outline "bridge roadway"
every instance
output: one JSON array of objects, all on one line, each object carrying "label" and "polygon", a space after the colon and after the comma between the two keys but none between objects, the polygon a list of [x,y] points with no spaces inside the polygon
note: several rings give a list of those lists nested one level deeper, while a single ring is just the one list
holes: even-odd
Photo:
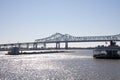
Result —
[{"label": "bridge roadway", "polygon": [[[64,34],[56,33],[48,37],[40,39],[37,39],[33,42],[16,43],[1,44],[0,45],[0,51],[7,51],[11,48],[13,47],[17,47],[23,50],[42,50],[49,49],[48,47],[47,49],[47,44],[51,43],[55,43],[57,45],[53,48],[49,48],[52,49],[63,49],[60,47],[60,43],[65,43],[65,45],[64,49],[70,49],[69,45],[68,44],[68,43],[77,42],[99,42],[114,41],[120,41],[120,34],[116,35],[102,36],[90,36],[80,37],[72,36],[68,34]],[[40,46],[42,47],[39,47]]]}]

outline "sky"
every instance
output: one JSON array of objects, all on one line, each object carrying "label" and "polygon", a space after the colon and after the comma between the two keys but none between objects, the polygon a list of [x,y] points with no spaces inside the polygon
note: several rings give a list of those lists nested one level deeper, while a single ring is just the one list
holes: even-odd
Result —
[{"label": "sky", "polygon": [[37,39],[43,38],[51,35],[57,32],[59,33],[68,34],[75,36],[94,36],[109,35],[120,34],[120,0],[0,0],[0,43],[6,43],[25,42],[31,42]]}]

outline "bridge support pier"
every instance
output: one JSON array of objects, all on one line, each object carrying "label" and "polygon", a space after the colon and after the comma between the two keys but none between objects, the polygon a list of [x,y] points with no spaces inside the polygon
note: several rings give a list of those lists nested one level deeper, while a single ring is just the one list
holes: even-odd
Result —
[{"label": "bridge support pier", "polygon": [[21,44],[18,44],[18,48],[20,49],[21,48]]},{"label": "bridge support pier", "polygon": [[14,44],[11,44],[11,48],[13,48]]},{"label": "bridge support pier", "polygon": [[34,49],[37,49],[37,43],[34,43],[33,46]]},{"label": "bridge support pier", "polygon": [[15,47],[17,47],[17,44],[15,44]]},{"label": "bridge support pier", "polygon": [[68,49],[68,42],[65,42],[65,49]]},{"label": "bridge support pier", "polygon": [[56,45],[56,49],[60,49],[60,42],[57,42]]},{"label": "bridge support pier", "polygon": [[4,45],[4,49],[6,49],[6,45]]},{"label": "bridge support pier", "polygon": [[43,43],[43,47],[45,50],[46,46],[46,43]]},{"label": "bridge support pier", "polygon": [[25,44],[27,45],[27,49],[29,49],[29,43]]}]

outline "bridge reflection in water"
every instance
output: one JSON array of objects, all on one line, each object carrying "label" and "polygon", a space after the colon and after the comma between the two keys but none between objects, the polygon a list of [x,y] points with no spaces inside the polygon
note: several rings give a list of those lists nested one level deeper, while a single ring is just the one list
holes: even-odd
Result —
[{"label": "bridge reflection in water", "polygon": [[[68,34],[67,34],[56,33],[48,37],[40,39],[37,39],[33,42],[18,43],[1,44],[0,45],[0,51],[7,51],[13,47],[17,47],[22,50],[42,50],[51,49],[71,49],[68,44],[74,42],[99,42],[114,41],[120,41],[120,34],[116,35],[102,36],[90,36],[80,37],[72,36]],[[56,45],[55,47],[47,48],[47,44],[51,44],[49,43],[55,43]],[[64,48],[63,47],[61,48],[61,47],[60,43],[64,43]]]}]

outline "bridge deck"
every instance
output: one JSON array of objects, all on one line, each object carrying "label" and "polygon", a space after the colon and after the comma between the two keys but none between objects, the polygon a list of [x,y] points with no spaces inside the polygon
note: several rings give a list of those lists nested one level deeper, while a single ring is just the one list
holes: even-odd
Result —
[{"label": "bridge deck", "polygon": [[94,36],[80,37],[72,36],[68,34],[64,34],[66,35],[58,33],[57,33],[55,34],[54,34],[48,37],[40,39],[36,39],[34,42],[30,42],[18,43],[12,43],[4,44],[0,44],[0,50],[9,50],[9,48],[14,47],[18,47],[22,49],[23,47],[21,46],[26,46],[26,49],[29,50],[30,49],[30,45],[32,45],[32,49],[36,49],[39,47],[37,46],[41,44],[44,46],[40,48],[42,49],[45,49],[46,48],[46,44],[51,43],[56,43],[56,49],[59,49],[60,47],[60,43],[65,43],[65,47],[66,49],[69,48],[68,45],[68,43],[73,42],[99,42],[114,41],[120,41],[120,34],[116,35],[104,36]]}]

